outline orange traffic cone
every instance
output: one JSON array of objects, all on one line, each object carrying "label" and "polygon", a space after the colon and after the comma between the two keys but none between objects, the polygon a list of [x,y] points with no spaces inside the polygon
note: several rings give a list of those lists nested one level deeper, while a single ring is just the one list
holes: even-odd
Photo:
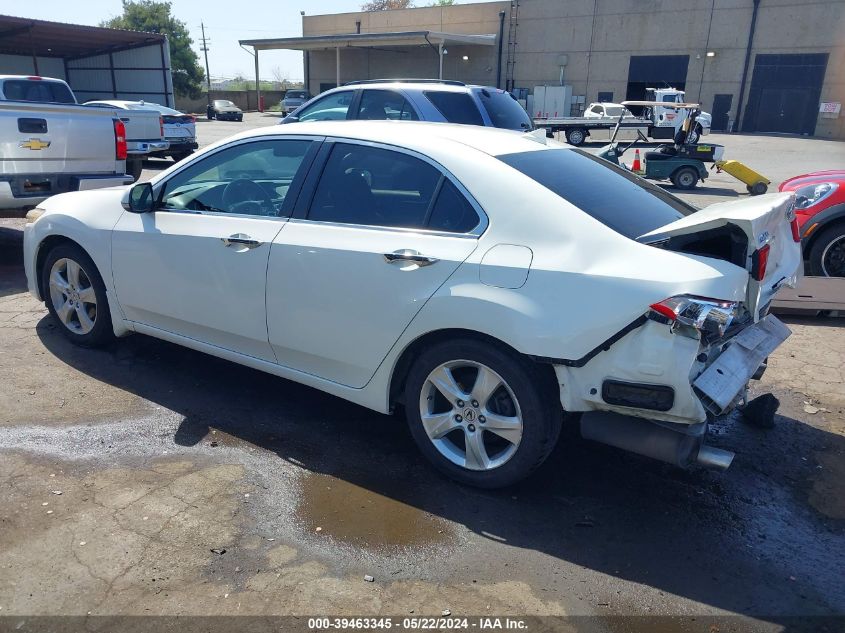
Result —
[{"label": "orange traffic cone", "polygon": [[639,149],[636,149],[635,153],[635,157],[631,169],[632,171],[638,173],[642,172],[642,168]]}]

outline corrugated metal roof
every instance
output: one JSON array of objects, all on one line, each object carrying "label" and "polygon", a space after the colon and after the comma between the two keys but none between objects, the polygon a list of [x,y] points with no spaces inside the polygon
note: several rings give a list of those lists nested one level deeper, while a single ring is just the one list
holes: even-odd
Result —
[{"label": "corrugated metal roof", "polygon": [[404,31],[402,32],[390,32],[339,34],[282,38],[239,40],[239,44],[251,46],[259,50],[285,49],[294,50],[315,50],[341,47],[414,46],[445,43],[493,46],[496,41],[496,34],[462,34],[431,31]]},{"label": "corrugated metal roof", "polygon": [[0,53],[19,55],[36,55],[46,57],[74,58],[158,43],[166,40],[163,34],[61,23],[10,16],[0,14]]}]

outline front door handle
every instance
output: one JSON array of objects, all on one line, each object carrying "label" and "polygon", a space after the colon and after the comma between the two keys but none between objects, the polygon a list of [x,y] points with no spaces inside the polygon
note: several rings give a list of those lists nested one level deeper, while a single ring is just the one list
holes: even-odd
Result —
[{"label": "front door handle", "polygon": [[246,234],[238,233],[229,236],[221,238],[221,240],[226,247],[233,246],[233,245],[245,247],[251,249],[259,246],[263,243]]},{"label": "front door handle", "polygon": [[425,256],[414,250],[410,249],[404,249],[383,254],[386,262],[391,263],[398,261],[402,261],[414,263],[421,267],[433,264],[439,261],[437,258]]}]

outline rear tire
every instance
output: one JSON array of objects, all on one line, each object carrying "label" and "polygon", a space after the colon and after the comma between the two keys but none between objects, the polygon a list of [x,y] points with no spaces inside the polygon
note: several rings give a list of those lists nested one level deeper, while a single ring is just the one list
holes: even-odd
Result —
[{"label": "rear tire", "polygon": [[175,162],[179,162],[185,159],[190,156],[193,152],[182,152],[178,153],[175,153],[171,155],[171,156],[174,161]]},{"label": "rear tire", "polygon": [[586,131],[577,127],[576,129],[569,130],[566,132],[566,136],[567,142],[571,145],[576,146],[580,146],[585,142],[587,135]]},{"label": "rear tire", "polygon": [[98,347],[111,343],[115,339],[105,286],[94,262],[82,248],[75,244],[65,243],[57,246],[48,253],[41,272],[42,293],[49,312],[66,338],[77,345],[85,347]]},{"label": "rear tire", "polygon": [[497,488],[513,484],[525,478],[545,460],[557,441],[562,423],[562,413],[555,381],[524,357],[486,342],[470,339],[460,339],[436,344],[425,350],[412,365],[405,386],[405,407],[411,434],[423,454],[438,470],[458,482],[482,488]]},{"label": "rear tire", "polygon": [[814,238],[809,254],[809,266],[811,274],[815,276],[836,277],[845,277],[845,224],[839,224],[823,230]]},{"label": "rear tire", "polygon": [[127,174],[131,175],[133,182],[137,182],[141,176],[143,168],[143,161],[140,159],[128,159],[126,165]]},{"label": "rear tire", "polygon": [[697,185],[699,178],[698,172],[691,167],[681,167],[674,172],[671,176],[671,181],[676,188],[683,190],[691,190]]}]

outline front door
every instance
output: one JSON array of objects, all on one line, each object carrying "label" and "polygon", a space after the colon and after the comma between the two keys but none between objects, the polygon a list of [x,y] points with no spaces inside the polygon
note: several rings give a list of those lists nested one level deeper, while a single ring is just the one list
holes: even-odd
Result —
[{"label": "front door", "polygon": [[483,217],[462,189],[426,160],[395,149],[344,142],[333,142],[321,173],[315,173],[299,198],[307,198],[287,226],[273,241],[268,269],[267,314],[269,338],[279,364],[357,389],[366,385],[401,334],[434,293],[475,249]]},{"label": "front door", "polygon": [[112,267],[118,299],[127,319],[139,324],[268,361],[275,360],[267,339],[265,294],[267,265],[272,241],[285,224],[285,199],[314,142],[306,139],[240,141],[197,160],[153,188],[159,207],[153,212],[144,214],[124,213],[112,233]]}]

